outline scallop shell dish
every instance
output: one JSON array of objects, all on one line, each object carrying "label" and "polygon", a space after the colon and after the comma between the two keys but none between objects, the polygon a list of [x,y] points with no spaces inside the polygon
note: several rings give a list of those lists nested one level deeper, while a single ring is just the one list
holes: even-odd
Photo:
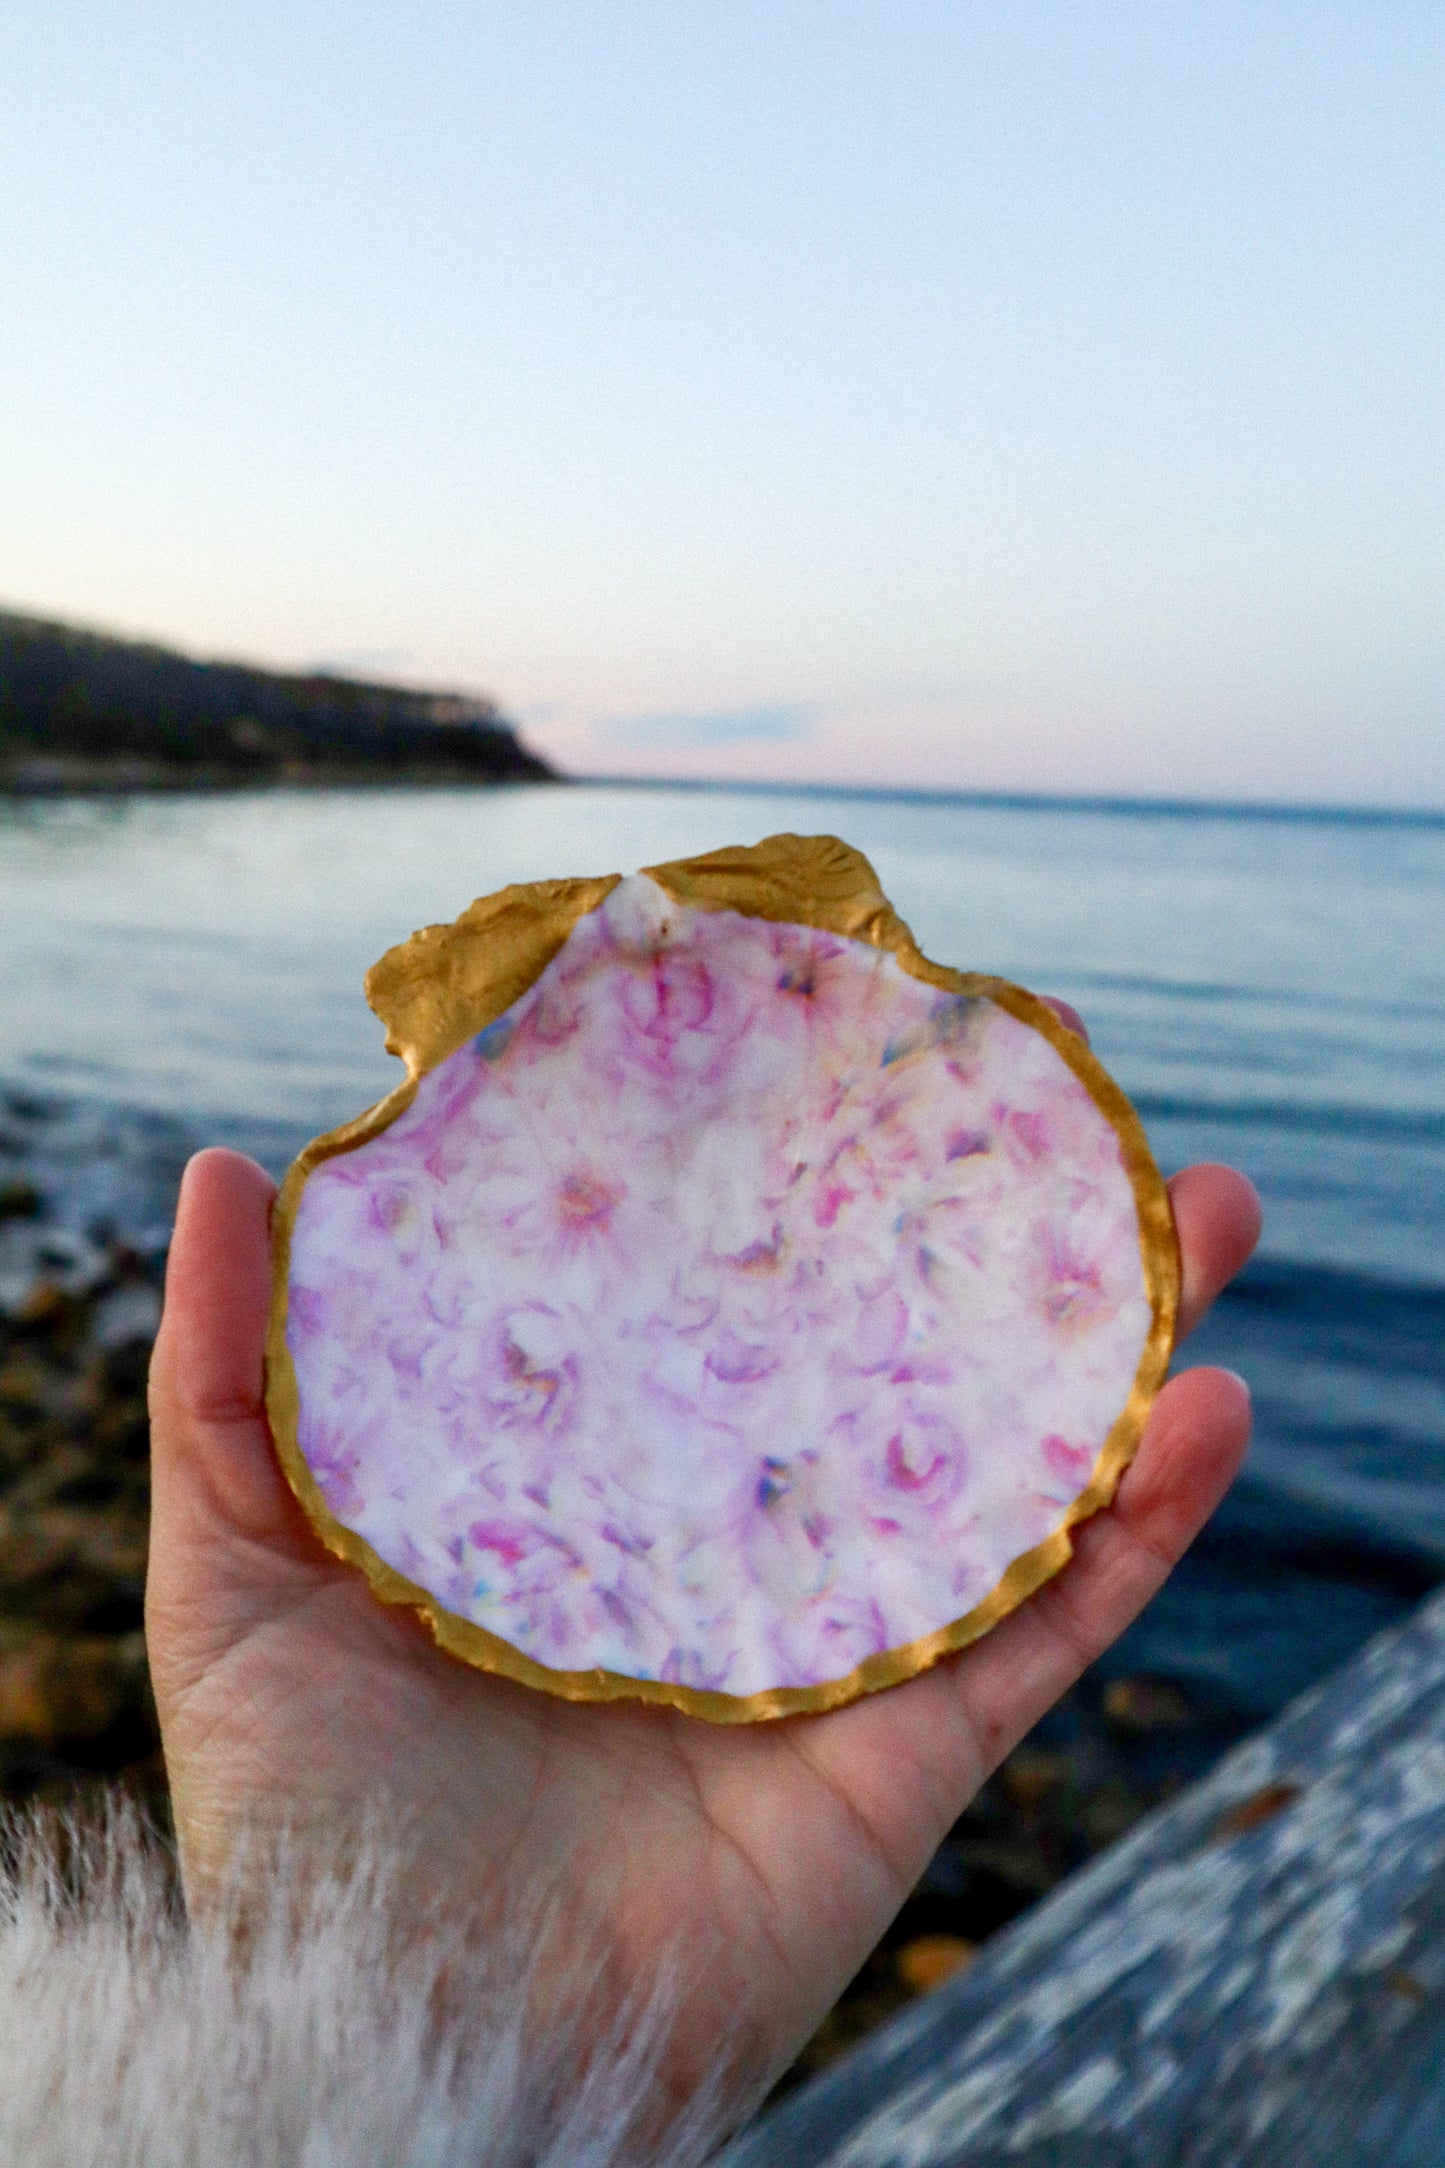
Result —
[{"label": "scallop shell dish", "polygon": [[511,887],[389,952],[366,985],[408,1077],[381,1105],[305,1148],[277,1205],[267,1400],[281,1464],[323,1543],[364,1572],[379,1598],[418,1610],[444,1649],[482,1668],[571,1700],[651,1700],[721,1723],[820,1711],[905,1680],[981,1635],[1068,1561],[1074,1525],[1110,1501],[1168,1364],[1178,1296],[1178,1255],[1165,1189],[1132,1109],[1082,1041],[1031,993],[924,959],[861,855],[834,839],[784,836],[635,874]]}]

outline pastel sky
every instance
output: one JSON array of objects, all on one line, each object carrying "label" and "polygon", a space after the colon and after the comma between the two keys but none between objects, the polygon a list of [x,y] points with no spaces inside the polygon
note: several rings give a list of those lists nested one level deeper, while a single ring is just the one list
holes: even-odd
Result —
[{"label": "pastel sky", "polygon": [[1445,12],[1437,2],[761,0],[10,0],[0,11],[0,602],[222,653],[491,691],[541,749],[586,772],[772,777],[939,786],[1445,806]]}]

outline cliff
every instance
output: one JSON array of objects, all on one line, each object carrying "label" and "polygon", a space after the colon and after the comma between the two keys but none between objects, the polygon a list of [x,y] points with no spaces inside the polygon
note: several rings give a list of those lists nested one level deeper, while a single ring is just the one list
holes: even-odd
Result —
[{"label": "cliff", "polygon": [[85,629],[0,611],[0,790],[214,786],[276,782],[425,781],[490,783],[551,778],[556,771],[524,747],[491,701],[455,694],[403,689],[322,673],[293,676],[235,663],[198,661],[165,647],[111,638]]}]

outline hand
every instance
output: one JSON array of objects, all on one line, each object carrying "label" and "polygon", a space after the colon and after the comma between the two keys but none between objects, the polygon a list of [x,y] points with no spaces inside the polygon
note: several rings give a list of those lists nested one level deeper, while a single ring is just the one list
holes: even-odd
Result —
[{"label": "hand", "polygon": [[[182,1188],[152,1379],[154,1503],[146,1624],[188,1902],[202,1914],[226,1883],[243,1841],[288,1829],[324,1848],[369,1811],[395,1824],[418,1914],[443,1894],[449,1913],[494,1918],[499,1892],[546,1896],[568,1931],[604,1957],[609,1994],[645,1991],[671,1956],[688,1961],[688,1982],[665,2077],[683,2093],[728,2044],[743,2099],[784,2067],[872,1947],[962,1808],[998,1762],[1149,1600],[1228,1487],[1248,1442],[1248,1392],[1228,1371],[1192,1370],[1165,1386],[1113,1506],[1082,1527],[1070,1566],[982,1641],[909,1683],[826,1716],[723,1728],[643,1705],[573,1705],[472,1670],[439,1651],[413,1615],[381,1606],[358,1573],[323,1551],[278,1471],[262,1405],[262,1345],[269,1300],[269,1177],[240,1155],[213,1149],[191,1161]],[[1184,1261],[1182,1328],[1188,1331],[1253,1249],[1259,1201],[1241,1175],[1200,1165],[1170,1184]]]}]

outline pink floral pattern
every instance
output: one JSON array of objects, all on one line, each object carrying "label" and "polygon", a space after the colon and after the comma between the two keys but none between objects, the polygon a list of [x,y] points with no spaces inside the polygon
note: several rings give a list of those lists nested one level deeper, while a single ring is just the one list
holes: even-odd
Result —
[{"label": "pink floral pattern", "polygon": [[303,1190],[293,1236],[288,1333],[300,1394],[299,1442],[333,1513],[443,1604],[553,1669],[605,1671],[737,1694],[818,1684],[957,1620],[1064,1520],[1126,1400],[1151,1326],[1134,1197],[1114,1129],[1046,1038],[991,1002],[939,994],[873,948],[797,926],[681,907],[640,875],[614,889],[511,1010],[425,1077],[410,1108],[369,1144],[320,1164]]}]

